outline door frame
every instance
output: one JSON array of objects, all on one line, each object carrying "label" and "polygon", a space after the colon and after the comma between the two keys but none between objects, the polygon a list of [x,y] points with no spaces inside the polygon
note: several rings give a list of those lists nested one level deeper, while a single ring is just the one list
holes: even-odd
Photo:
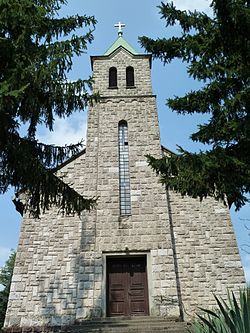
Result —
[{"label": "door frame", "polygon": [[103,316],[106,317],[108,316],[107,301],[108,297],[107,290],[107,272],[108,274],[107,265],[107,259],[110,259],[120,257],[125,259],[126,258],[140,258],[144,257],[146,260],[146,272],[148,288],[148,300],[149,312],[149,316],[151,315],[152,301],[152,282],[151,255],[150,251],[143,251],[131,252],[125,251],[127,252],[121,252],[117,253],[107,252],[103,253],[103,270],[102,291],[102,300]]}]

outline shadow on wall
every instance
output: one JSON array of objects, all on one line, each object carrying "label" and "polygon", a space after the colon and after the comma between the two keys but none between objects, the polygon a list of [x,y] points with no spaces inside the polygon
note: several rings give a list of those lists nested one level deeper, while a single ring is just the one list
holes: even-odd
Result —
[{"label": "shadow on wall", "polygon": [[172,245],[174,264],[176,280],[177,292],[178,299],[178,303],[180,315],[180,319],[183,320],[184,320],[184,308],[182,299],[182,295],[180,277],[178,264],[177,253],[175,238],[174,229],[174,225],[172,217],[172,211],[170,202],[170,197],[169,190],[166,188],[167,201],[169,218],[170,228],[170,232]]},{"label": "shadow on wall", "polygon": [[[102,316],[101,282],[103,277],[103,273],[102,256],[95,253],[95,209],[89,213],[84,211],[80,219],[75,216],[61,217],[50,216],[56,220],[49,225],[47,221],[41,228],[39,233],[47,235],[47,239],[43,239],[43,247],[39,249],[39,241],[34,253],[40,253],[39,261],[35,262],[36,270],[35,279],[33,279],[28,296],[30,301],[23,305],[26,313],[22,317],[21,321],[19,325],[13,325],[5,329],[6,332],[27,332],[31,329],[35,332],[43,332],[46,327],[58,327],[72,325],[80,322],[84,320]],[[55,230],[51,231],[54,226]]]},{"label": "shadow on wall", "polygon": [[[43,279],[42,274],[39,286],[40,290],[40,317],[43,321],[42,325],[49,326],[64,326],[76,324],[84,320],[102,316],[101,282],[103,277],[103,273],[102,256],[95,252],[96,231],[95,221],[95,211],[82,213],[81,219],[74,217],[67,217],[67,225],[73,225],[78,223],[78,239],[72,233],[68,233],[69,239],[72,235],[72,243],[68,243],[68,247],[64,247],[64,257],[62,261],[58,263],[47,279]],[[67,230],[64,230],[65,234],[67,234]]]}]

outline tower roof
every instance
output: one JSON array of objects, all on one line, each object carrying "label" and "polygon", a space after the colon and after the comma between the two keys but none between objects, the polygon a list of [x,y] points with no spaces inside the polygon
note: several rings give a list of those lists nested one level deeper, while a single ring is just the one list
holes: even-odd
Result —
[{"label": "tower roof", "polygon": [[120,34],[116,40],[108,49],[104,54],[106,56],[107,56],[114,52],[117,48],[122,47],[124,48],[131,53],[135,55],[139,54],[138,53],[122,36],[122,34]]}]

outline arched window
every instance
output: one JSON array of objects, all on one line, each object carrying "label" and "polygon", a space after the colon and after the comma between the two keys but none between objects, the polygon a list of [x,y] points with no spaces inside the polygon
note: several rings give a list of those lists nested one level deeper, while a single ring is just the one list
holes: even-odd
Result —
[{"label": "arched window", "polygon": [[122,216],[131,215],[131,199],[130,188],[129,165],[129,160],[128,137],[128,126],[126,120],[121,120],[118,125],[118,132],[119,154],[119,181],[120,203],[120,213]]},{"label": "arched window", "polygon": [[134,85],[134,68],[130,66],[126,68],[126,83],[127,87],[133,87]]},{"label": "arched window", "polygon": [[109,70],[109,87],[112,88],[116,88],[117,86],[117,69],[115,67],[111,67]]}]

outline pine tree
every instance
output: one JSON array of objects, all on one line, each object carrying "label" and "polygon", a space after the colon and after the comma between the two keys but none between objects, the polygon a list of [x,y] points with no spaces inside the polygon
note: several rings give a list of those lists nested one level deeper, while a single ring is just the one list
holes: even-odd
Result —
[{"label": "pine tree", "polygon": [[161,174],[162,181],[166,186],[183,194],[201,198],[208,196],[213,196],[217,199],[225,200],[225,196],[230,207],[234,203],[237,210],[248,201],[246,195],[250,190],[250,59],[250,0],[214,0],[211,4],[213,11],[213,18],[203,13],[177,10],[173,3],[163,3],[159,6],[162,17],[166,22],[167,27],[179,24],[182,32],[181,36],[164,39],[153,39],[145,37],[140,38],[141,45],[156,58],[166,64],[177,58],[187,63],[187,73],[195,79],[203,82],[202,88],[196,91],[191,91],[184,96],[168,99],[167,104],[171,109],[180,114],[208,114],[210,118],[208,122],[200,125],[197,132],[191,135],[191,139],[205,144],[209,144],[209,148],[197,153],[191,153],[180,148],[179,154],[163,158],[159,160],[149,157],[150,163],[157,172]]},{"label": "pine tree", "polygon": [[[61,163],[78,152],[82,145],[78,144],[65,147],[58,147],[38,142],[36,135],[37,127],[40,123],[52,131],[55,117],[67,117],[77,110],[82,110],[96,98],[87,92],[91,84],[91,79],[72,82],[67,81],[67,74],[72,68],[72,57],[81,55],[93,38],[93,32],[96,22],[93,16],[79,15],[64,17],[59,16],[60,7],[67,4],[67,0],[0,0],[0,194],[5,193],[11,185],[17,192],[24,191],[29,194],[29,207],[36,217],[43,210],[54,204],[58,205],[66,212],[79,212],[83,209],[90,209],[95,200],[84,198],[77,193],[55,176],[53,170]],[[28,131],[24,135],[20,135],[20,128],[24,123]]]},{"label": "pine tree", "polygon": [[5,315],[7,307],[8,299],[10,290],[10,286],[13,273],[14,266],[15,260],[15,254],[16,253],[12,252],[9,258],[6,262],[4,266],[0,269],[0,286],[4,289],[0,290],[0,331],[4,324]]}]

